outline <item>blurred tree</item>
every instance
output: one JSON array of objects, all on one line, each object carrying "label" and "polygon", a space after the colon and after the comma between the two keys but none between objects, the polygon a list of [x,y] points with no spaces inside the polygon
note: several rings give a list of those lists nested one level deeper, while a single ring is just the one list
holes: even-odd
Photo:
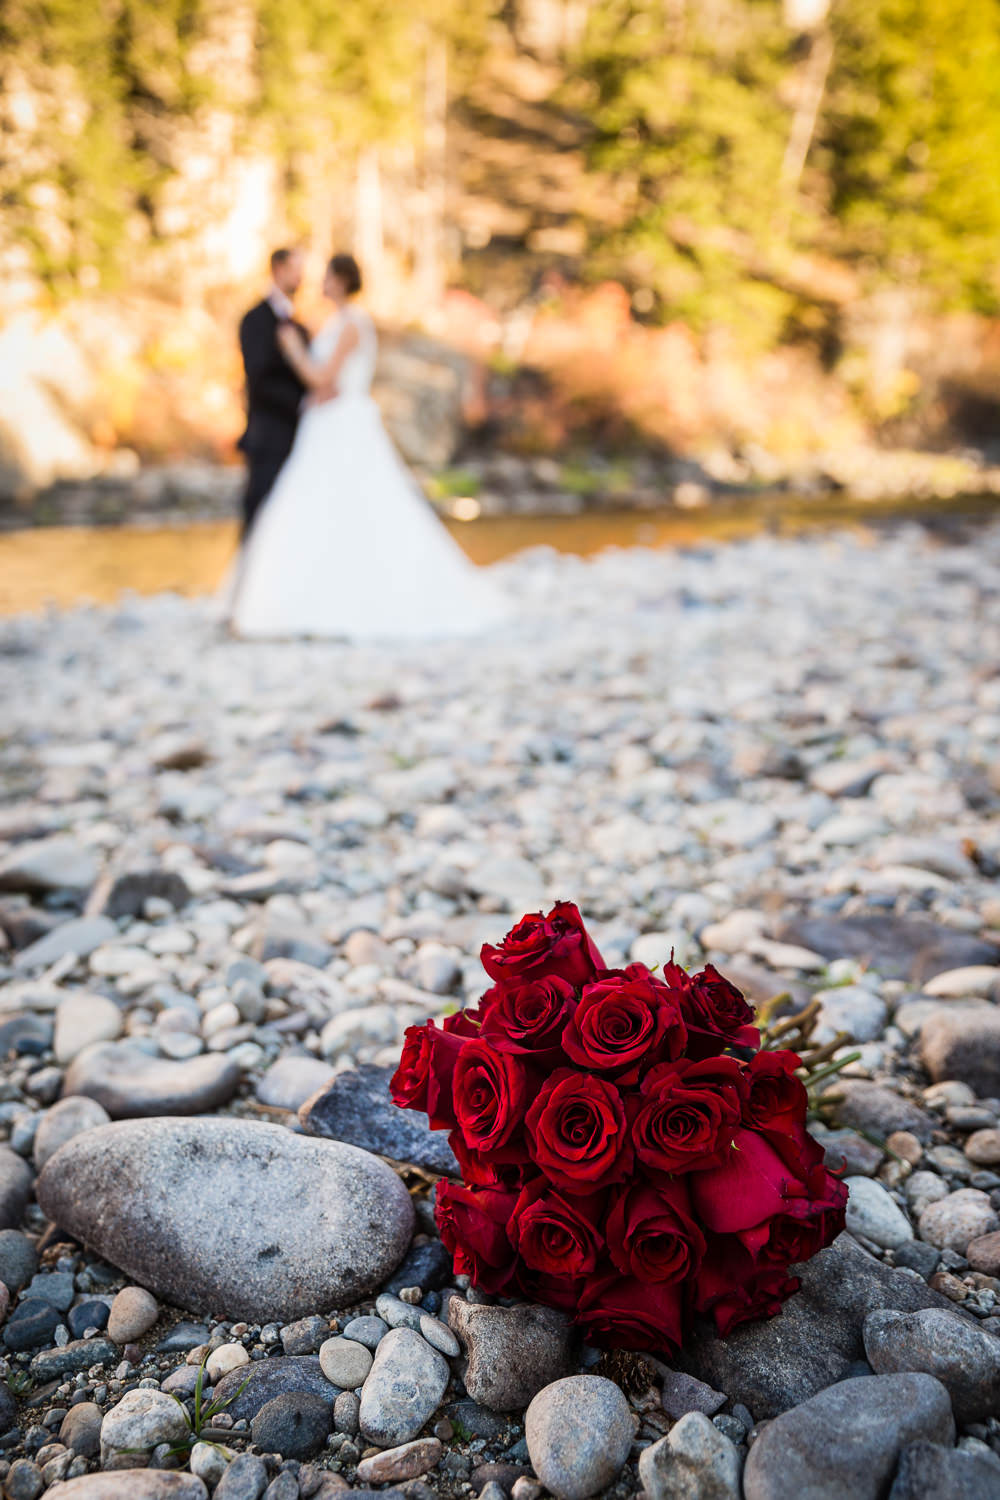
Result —
[{"label": "blurred tree", "polygon": [[1000,299],[1000,0],[836,0],[831,15],[834,55],[820,135],[819,163],[830,182],[830,205],[843,251],[861,259],[875,280],[933,285],[945,301],[996,311]]}]

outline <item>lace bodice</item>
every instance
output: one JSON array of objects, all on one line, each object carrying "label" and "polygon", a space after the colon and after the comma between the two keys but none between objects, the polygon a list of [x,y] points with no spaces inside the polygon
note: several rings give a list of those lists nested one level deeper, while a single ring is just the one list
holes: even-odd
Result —
[{"label": "lace bodice", "polygon": [[328,319],[311,343],[311,356],[318,364],[328,360],[335,349],[345,321],[350,320],[358,329],[359,341],[341,368],[337,383],[340,395],[368,395],[374,374],[377,349],[377,336],[370,316],[360,308],[350,307]]}]

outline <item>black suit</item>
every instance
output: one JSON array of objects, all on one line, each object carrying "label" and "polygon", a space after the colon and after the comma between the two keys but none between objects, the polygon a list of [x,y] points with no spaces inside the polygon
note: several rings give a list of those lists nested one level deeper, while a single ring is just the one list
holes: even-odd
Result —
[{"label": "black suit", "polygon": [[[267,497],[292,446],[305,387],[282,355],[276,336],[280,320],[269,301],[265,299],[247,313],[240,324],[239,336],[246,376],[247,402],[247,428],[238,445],[247,458],[248,478],[243,500],[242,534],[245,540],[257,512]],[[306,330],[293,321],[304,339],[308,337]]]}]

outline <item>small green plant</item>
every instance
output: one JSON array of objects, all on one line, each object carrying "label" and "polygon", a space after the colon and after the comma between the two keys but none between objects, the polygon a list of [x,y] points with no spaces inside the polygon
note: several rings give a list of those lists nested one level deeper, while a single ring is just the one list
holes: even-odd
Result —
[{"label": "small green plant", "polygon": [[[198,1441],[211,1441],[210,1432],[212,1420],[233,1403],[249,1385],[249,1377],[229,1396],[223,1399],[216,1398],[207,1403],[204,1402],[204,1382],[208,1353],[199,1366],[193,1397],[194,1411],[190,1411],[184,1400],[174,1392],[169,1393],[181,1409],[188,1431],[186,1439],[168,1449],[171,1455],[187,1455]],[[146,1453],[144,1449],[123,1449],[128,1453]],[[212,1442],[212,1446],[219,1447],[217,1443]]]},{"label": "small green plant", "polygon": [[451,1418],[454,1436],[461,1442],[468,1442],[472,1440],[473,1434],[458,1417]]},{"label": "small green plant", "polygon": [[7,1383],[10,1393],[17,1398],[27,1395],[33,1388],[34,1382],[29,1372],[25,1370],[14,1370],[9,1377]]},{"label": "small green plant", "polygon": [[471,471],[458,468],[450,468],[438,472],[432,476],[428,482],[431,498],[437,500],[444,500],[467,496],[478,496],[481,486],[480,477]]}]

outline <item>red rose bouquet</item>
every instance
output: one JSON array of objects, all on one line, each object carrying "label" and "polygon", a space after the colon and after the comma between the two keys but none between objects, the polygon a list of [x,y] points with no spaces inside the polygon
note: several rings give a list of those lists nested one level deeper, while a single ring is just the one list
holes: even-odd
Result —
[{"label": "red rose bouquet", "polygon": [[823,1164],[823,1151],[806,1130],[807,1092],[796,1074],[800,1059],[790,1051],[761,1050],[752,1012],[740,993],[710,966],[693,976],[671,961],[657,974],[640,964],[608,970],[573,905],[560,903],[547,915],[526,916],[497,947],[483,946],[482,962],[493,984],[477,1008],[409,1029],[391,1093],[398,1106],[426,1111],[433,1129],[446,1129],[465,1183],[439,1182],[436,1212],[440,1233],[457,1269],[488,1294],[525,1297],[567,1310],[594,1344],[676,1351],[696,1314],[711,1315],[723,1336],[741,1322],[775,1314],[798,1285],[788,1267],[813,1255],[843,1228],[847,1189]]}]

